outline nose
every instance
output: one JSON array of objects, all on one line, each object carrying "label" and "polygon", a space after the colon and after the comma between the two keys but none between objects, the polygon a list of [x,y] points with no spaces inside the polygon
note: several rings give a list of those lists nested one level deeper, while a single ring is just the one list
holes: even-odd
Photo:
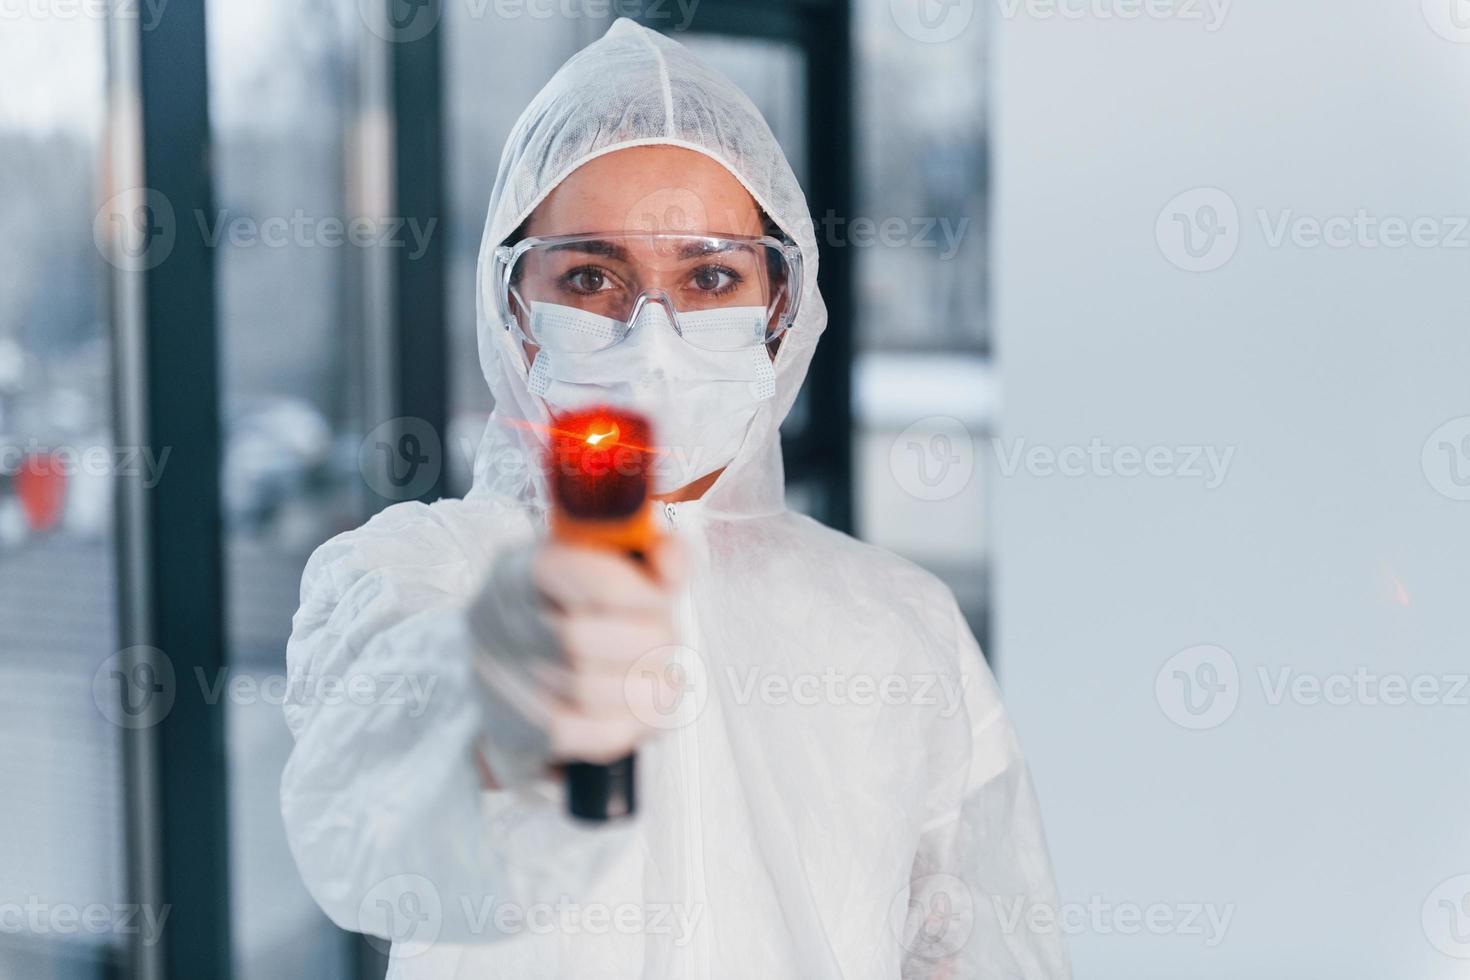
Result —
[{"label": "nose", "polygon": [[645,387],[662,387],[675,380],[675,372],[671,370],[677,355],[677,348],[682,342],[676,334],[674,315],[666,296],[656,299],[644,294],[648,299],[636,313],[630,339],[638,353],[638,385]]},{"label": "nose", "polygon": [[630,314],[630,321],[635,331],[660,328],[677,329],[677,313],[667,292],[661,289],[647,289],[636,298]]}]

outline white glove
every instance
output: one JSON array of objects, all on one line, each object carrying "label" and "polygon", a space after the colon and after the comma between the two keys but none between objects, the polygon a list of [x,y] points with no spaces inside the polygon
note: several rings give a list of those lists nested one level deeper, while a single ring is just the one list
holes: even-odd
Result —
[{"label": "white glove", "polygon": [[[548,776],[550,767],[565,761],[604,763],[623,757],[656,730],[643,720],[656,717],[655,704],[667,703],[677,694],[666,687],[666,664],[677,641],[672,606],[685,577],[685,556],[678,539],[664,538],[643,565],[612,552],[544,541],[504,551],[495,561],[484,585],[467,610],[471,633],[477,641],[476,667],[489,702],[481,755],[489,776],[498,787],[514,788]],[[628,682],[636,663],[638,682]]]}]

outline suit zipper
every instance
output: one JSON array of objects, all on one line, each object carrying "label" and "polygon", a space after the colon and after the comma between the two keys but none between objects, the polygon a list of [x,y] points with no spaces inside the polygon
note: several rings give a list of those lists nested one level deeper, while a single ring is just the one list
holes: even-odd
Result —
[{"label": "suit zipper", "polygon": [[[676,734],[682,775],[687,794],[685,802],[688,821],[685,837],[685,901],[707,906],[699,910],[698,926],[692,939],[689,953],[694,970],[690,971],[691,977],[708,978],[711,974],[707,899],[704,860],[704,844],[699,742],[696,719],[692,718],[679,727]],[[692,597],[692,588],[687,582],[677,599],[675,621],[678,641],[696,657],[700,657]],[[678,506],[672,502],[663,502],[664,517],[671,531],[679,528]],[[701,683],[708,683],[708,665],[701,662],[695,675]],[[686,909],[684,914],[691,914],[696,910]]]}]

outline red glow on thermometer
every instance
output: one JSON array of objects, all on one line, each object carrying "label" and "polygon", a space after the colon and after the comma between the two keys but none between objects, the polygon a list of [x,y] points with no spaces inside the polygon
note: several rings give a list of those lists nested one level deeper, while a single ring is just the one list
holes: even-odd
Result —
[{"label": "red glow on thermometer", "polygon": [[645,505],[650,495],[650,477],[655,453],[646,445],[650,440],[650,423],[640,415],[624,410],[601,407],[558,415],[552,422],[548,466],[553,502],[565,515],[600,521],[625,518]]},{"label": "red glow on thermometer", "polygon": [[618,426],[614,423],[608,422],[608,428],[604,431],[589,431],[584,440],[590,445],[596,446],[609,439],[615,444],[618,440],[620,433]]}]

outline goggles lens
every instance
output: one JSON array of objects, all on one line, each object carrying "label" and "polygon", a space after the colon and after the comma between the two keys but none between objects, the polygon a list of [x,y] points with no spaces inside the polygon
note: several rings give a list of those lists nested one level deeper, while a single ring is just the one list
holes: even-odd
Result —
[{"label": "goggles lens", "polygon": [[[538,344],[538,324],[546,319],[533,314],[543,304],[576,309],[615,321],[607,336],[586,339],[596,350],[611,347],[626,337],[643,297],[657,297],[673,309],[676,330],[690,344],[710,350],[727,350],[775,339],[786,329],[796,310],[791,297],[800,295],[800,265],[795,248],[771,239],[645,233],[620,235],[600,234],[528,239],[500,251],[500,300],[502,313],[531,344]],[[764,337],[743,330],[705,329],[710,318],[682,315],[726,310],[764,311]]]}]

